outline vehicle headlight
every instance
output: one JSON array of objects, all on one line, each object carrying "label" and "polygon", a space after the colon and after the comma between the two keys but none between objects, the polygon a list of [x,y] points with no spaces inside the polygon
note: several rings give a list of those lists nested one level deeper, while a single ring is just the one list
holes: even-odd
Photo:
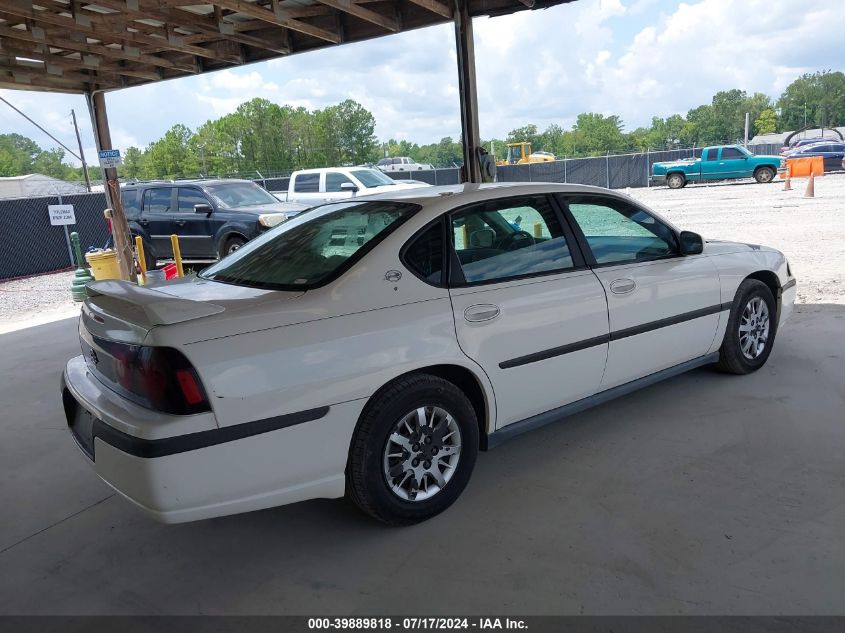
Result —
[{"label": "vehicle headlight", "polygon": [[258,220],[261,225],[267,227],[273,227],[287,220],[288,218],[287,214],[283,213],[271,213],[267,214],[260,214]]}]

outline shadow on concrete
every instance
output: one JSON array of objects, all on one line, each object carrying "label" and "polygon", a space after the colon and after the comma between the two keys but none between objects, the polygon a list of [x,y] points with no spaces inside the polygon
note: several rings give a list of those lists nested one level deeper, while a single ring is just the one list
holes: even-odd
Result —
[{"label": "shadow on concrete", "polygon": [[0,434],[0,506],[9,510],[0,524],[0,613],[81,614],[356,614],[401,613],[792,614],[842,612],[841,589],[845,580],[845,471],[843,467],[845,384],[845,305],[800,305],[763,370],[741,378],[702,368],[511,441],[480,458],[469,486],[454,508],[427,523],[404,529],[388,529],[366,518],[345,501],[318,500],[270,510],[183,525],[163,526],[142,516],[93,474],[64,430],[57,376],[66,359],[78,352],[74,319],[0,336],[3,416]]}]

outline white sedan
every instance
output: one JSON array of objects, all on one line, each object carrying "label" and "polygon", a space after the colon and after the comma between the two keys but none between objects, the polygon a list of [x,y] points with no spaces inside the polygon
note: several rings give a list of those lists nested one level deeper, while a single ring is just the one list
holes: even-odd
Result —
[{"label": "white sedan", "polygon": [[260,509],[308,499],[348,496],[366,512],[390,525],[416,523],[443,511],[463,492],[479,452],[521,433],[692,368],[712,364],[738,375],[758,370],[770,355],[777,331],[792,310],[797,286],[784,255],[770,247],[703,240],[696,234],[680,230],[625,195],[599,188],[548,184],[491,184],[424,188],[323,205],[278,226],[194,277],[149,288],[113,281],[91,283],[78,328],[83,354],[69,361],[63,376],[63,400],[70,431],[98,475],[124,496],[163,522],[180,522]]}]

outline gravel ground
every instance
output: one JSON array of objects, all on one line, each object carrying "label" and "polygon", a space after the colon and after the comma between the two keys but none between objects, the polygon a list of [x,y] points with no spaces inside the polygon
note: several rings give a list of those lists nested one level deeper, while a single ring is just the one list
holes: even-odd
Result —
[{"label": "gravel ground", "polygon": [[[782,182],[764,185],[743,181],[730,184],[690,185],[683,189],[673,190],[663,187],[630,190],[629,194],[664,215],[680,227],[701,233],[704,237],[763,244],[775,247],[785,253],[798,280],[798,303],[845,303],[845,174],[830,174],[815,181],[815,198],[804,198],[807,179],[794,179],[792,191],[784,192]],[[70,296],[71,271],[0,283],[0,333],[73,315],[80,309]]]},{"label": "gravel ground", "polygon": [[73,301],[70,292],[71,283],[73,279],[73,272],[69,271],[4,282],[0,282],[0,332],[10,331],[67,317],[78,313],[80,304]]},{"label": "gravel ground", "polygon": [[785,253],[798,280],[797,303],[845,303],[845,174],[837,173],[815,179],[815,198],[804,198],[807,178],[792,180],[793,191],[783,191],[782,181],[764,185],[748,180],[729,184],[691,185],[679,190],[671,190],[666,187],[630,190],[630,195],[665,216],[681,228],[697,232],[706,238],[746,242],[771,246]]}]

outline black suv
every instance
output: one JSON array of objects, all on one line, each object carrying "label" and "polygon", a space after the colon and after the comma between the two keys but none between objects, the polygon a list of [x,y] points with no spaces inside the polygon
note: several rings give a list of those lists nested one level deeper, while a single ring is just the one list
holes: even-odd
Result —
[{"label": "black suv", "polygon": [[155,267],[157,259],[173,258],[170,236],[175,233],[179,238],[180,250],[184,259],[211,260],[225,256],[269,228],[294,216],[308,208],[304,205],[280,201],[251,180],[211,180],[150,182],[128,184],[122,187],[124,208],[133,238],[137,235],[143,238],[147,268]]}]

